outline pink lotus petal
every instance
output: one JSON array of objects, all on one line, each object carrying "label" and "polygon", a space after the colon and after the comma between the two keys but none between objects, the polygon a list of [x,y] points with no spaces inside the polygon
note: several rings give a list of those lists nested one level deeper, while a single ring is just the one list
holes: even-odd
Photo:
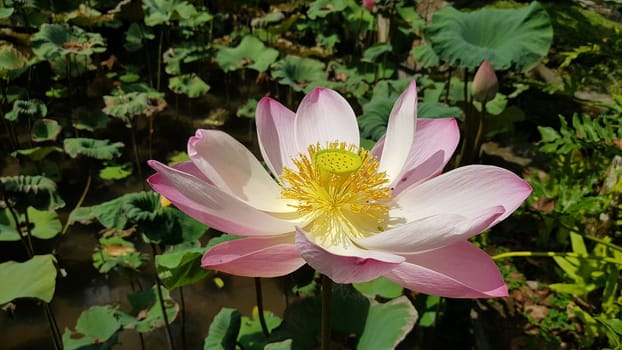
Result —
[{"label": "pink lotus petal", "polygon": [[348,102],[339,94],[331,89],[323,88],[315,88],[308,94],[303,99],[296,113],[295,124],[295,133],[296,143],[299,151],[305,153],[309,145],[315,144],[319,142],[321,147],[325,147],[327,143],[337,141],[358,146],[360,141],[358,126],[354,112]]},{"label": "pink lotus petal", "polygon": [[528,197],[532,190],[530,186],[521,178],[509,171],[495,166],[471,165],[455,169],[417,185],[409,187],[394,198],[397,204],[411,219],[422,218],[435,215],[453,213],[472,218],[483,216],[492,206],[502,206],[505,212],[492,222],[489,227],[506,218]]},{"label": "pink lotus petal", "polygon": [[277,212],[293,212],[292,208],[286,205],[285,200],[278,200],[281,196],[281,189],[277,183],[264,168],[261,164],[247,148],[228,134],[217,130],[206,130],[199,129],[194,136],[188,141],[188,154],[195,165],[220,189],[233,195],[258,209]]},{"label": "pink lotus petal", "polygon": [[287,217],[283,214],[264,212],[257,209],[229,194],[191,174],[183,172],[152,160],[147,163],[159,173],[149,177],[148,182],[154,190],[160,193],[187,214],[199,221],[221,231],[234,234],[251,236],[262,235],[272,235],[293,232],[297,221],[295,216]]},{"label": "pink lotus petal", "polygon": [[356,240],[357,244],[366,249],[374,249],[399,254],[411,254],[441,247],[465,240],[480,233],[488,227],[500,216],[504,213],[503,207],[497,206],[488,209],[486,213],[474,219],[455,214],[440,214],[428,217],[404,224],[372,236]]},{"label": "pink lotus petal", "polygon": [[259,102],[256,112],[256,122],[259,144],[262,156],[274,175],[278,178],[281,174],[283,167],[294,168],[292,158],[298,155],[299,152],[296,146],[294,136],[294,127],[295,113],[271,98],[265,97]]},{"label": "pink lotus petal", "polygon": [[404,287],[417,292],[455,298],[471,298],[504,297],[508,295],[507,288],[496,265],[487,254],[478,248],[467,242],[460,242],[449,246],[420,254],[407,256],[407,260],[384,276],[390,280]]},{"label": "pink lotus petal", "polygon": [[215,270],[240,276],[255,277],[274,277],[286,275],[296,270],[306,263],[299,255],[294,242],[294,236],[291,234],[279,236],[262,238],[244,238],[223,242],[209,249],[202,258],[201,266],[206,269]]},{"label": "pink lotus petal", "polygon": [[[406,188],[440,174],[450,159],[458,144],[460,139],[459,128],[454,118],[441,118],[435,119],[417,118],[416,132],[413,145],[410,149],[406,163],[403,168],[402,172],[392,185],[394,195],[396,195]],[[372,154],[377,156],[382,154],[384,147],[385,138],[383,137],[377,143],[372,150]]]},{"label": "pink lotus petal", "polygon": [[413,144],[417,117],[417,95],[416,84],[413,80],[408,86],[406,90],[402,93],[393,107],[389,119],[386,134],[378,171],[385,171],[390,182],[393,183],[401,172],[408,158],[409,152]]},{"label": "pink lotus petal", "polygon": [[327,276],[336,283],[352,283],[369,281],[386,273],[404,261],[403,257],[388,253],[378,251],[364,250],[351,246],[347,248],[348,253],[353,255],[337,255],[317,245],[309,240],[306,233],[301,229],[297,227],[296,231],[296,244],[301,255],[307,262],[312,267],[317,271]]}]

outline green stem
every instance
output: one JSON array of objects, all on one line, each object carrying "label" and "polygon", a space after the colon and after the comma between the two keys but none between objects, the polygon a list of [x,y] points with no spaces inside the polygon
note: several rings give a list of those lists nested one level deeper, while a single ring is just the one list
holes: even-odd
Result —
[{"label": "green stem", "polygon": [[622,265],[620,261],[612,258],[595,256],[590,255],[586,254],[581,254],[573,252],[543,252],[521,251],[515,251],[513,252],[509,252],[498,254],[492,257],[493,260],[498,260],[507,258],[512,257],[564,257],[580,259],[593,260],[598,260],[618,265]]},{"label": "green stem", "polygon": [[322,306],[321,317],[321,350],[329,350],[330,348],[331,335],[330,312],[331,300],[332,286],[332,282],[327,276],[323,275],[321,277],[321,287],[322,295],[321,302]]},{"label": "green stem", "polygon": [[482,109],[481,113],[477,113],[477,128],[474,139],[471,160],[475,160],[479,158],[479,152],[481,141],[481,137],[483,133],[484,124],[484,120],[486,115],[486,102],[482,102]]},{"label": "green stem", "polygon": [[158,295],[159,302],[164,320],[167,337],[169,344],[169,349],[174,350],[174,342],[166,309],[163,298],[162,287],[162,283],[158,275],[157,271],[157,267],[155,266],[156,248],[155,244],[151,243],[152,252],[154,260],[154,267],[155,273],[156,287]]},{"label": "green stem", "polygon": [[146,190],[145,187],[145,181],[143,181],[143,179],[140,160],[138,152],[137,144],[134,127],[132,122],[130,122],[130,127],[132,144],[138,175],[138,176],[142,183],[143,191]]},{"label": "green stem", "polygon": [[262,330],[264,337],[269,337],[270,333],[268,328],[266,322],[264,314],[263,301],[262,293],[261,278],[255,277],[254,279],[255,283],[256,299],[258,311],[258,314]]},{"label": "green stem", "polygon": [[183,290],[183,286],[180,286],[179,289],[180,300],[181,308],[180,312],[181,322],[181,329],[182,345],[182,349],[186,350],[186,344],[185,323],[185,303]]},{"label": "green stem", "polygon": [[[90,188],[92,177],[89,170],[89,176],[87,177],[87,181],[84,188],[80,198],[73,210],[74,211],[80,208],[85,199],[86,196]],[[62,234],[65,234],[67,232],[69,225],[69,221],[68,219],[62,231]]]}]

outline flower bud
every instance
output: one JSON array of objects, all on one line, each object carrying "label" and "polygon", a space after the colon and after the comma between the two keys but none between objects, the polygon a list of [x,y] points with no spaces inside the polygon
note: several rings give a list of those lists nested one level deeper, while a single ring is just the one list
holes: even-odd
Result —
[{"label": "flower bud", "polygon": [[374,11],[373,10],[375,6],[375,0],[363,0],[362,3],[363,7],[370,11]]},{"label": "flower bud", "polygon": [[488,60],[484,60],[478,69],[474,77],[472,85],[472,95],[474,100],[485,103],[493,99],[498,91],[498,81],[494,71]]}]

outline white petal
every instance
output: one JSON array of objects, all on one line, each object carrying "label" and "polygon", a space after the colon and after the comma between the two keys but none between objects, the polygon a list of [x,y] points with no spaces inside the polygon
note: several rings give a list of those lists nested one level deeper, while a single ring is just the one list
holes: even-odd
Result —
[{"label": "white petal", "polygon": [[259,144],[263,158],[271,170],[275,177],[280,177],[283,167],[287,167],[294,169],[292,159],[298,155],[298,151],[296,145],[294,135],[294,129],[295,113],[271,98],[265,97],[259,102],[256,112],[256,122]]}]

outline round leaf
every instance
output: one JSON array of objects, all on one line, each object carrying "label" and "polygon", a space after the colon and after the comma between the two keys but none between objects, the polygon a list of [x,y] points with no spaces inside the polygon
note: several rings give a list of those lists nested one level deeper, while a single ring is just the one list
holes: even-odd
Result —
[{"label": "round leaf", "polygon": [[321,83],[327,79],[327,74],[324,68],[324,64],[317,60],[290,55],[279,61],[274,64],[272,74],[281,84],[290,86],[296,91],[301,91],[308,92],[315,86]]},{"label": "round leaf", "polygon": [[50,303],[55,290],[55,282],[57,271],[54,265],[56,259],[51,255],[38,255],[25,262],[21,263],[10,261],[0,264],[0,276],[3,286],[0,290],[0,306],[18,298],[36,298]]},{"label": "round leaf", "polygon": [[436,54],[443,60],[454,66],[473,68],[477,67],[487,58],[495,69],[506,69],[513,65],[522,70],[533,64],[541,57],[547,54],[552,41],[553,31],[548,14],[544,8],[537,2],[533,2],[528,6],[517,9],[482,9],[466,13],[449,6],[437,11],[432,18],[432,24],[425,29],[424,33]]},{"label": "round leaf", "polygon": [[64,146],[65,152],[75,159],[79,155],[102,160],[110,160],[119,157],[121,153],[120,149],[124,146],[123,143],[117,142],[111,144],[109,140],[101,140],[86,138],[68,138],[64,140]]},{"label": "round leaf", "polygon": [[31,137],[32,141],[36,142],[49,141],[54,141],[58,136],[62,128],[56,120],[47,119],[39,119],[34,122],[32,128],[32,132]]},{"label": "round leaf", "polygon": [[221,48],[216,55],[216,61],[225,72],[232,71],[246,67],[253,69],[260,72],[266,71],[270,65],[275,61],[279,53],[276,49],[266,47],[259,39],[249,35],[244,37],[236,48]]},{"label": "round leaf", "polygon": [[363,332],[356,349],[395,349],[397,345],[401,342],[412,329],[418,317],[417,311],[406,297],[402,296],[389,302],[382,304],[372,301]]},{"label": "round leaf", "polygon": [[178,94],[182,94],[186,95],[191,98],[195,98],[206,94],[209,90],[210,86],[203,81],[200,77],[193,73],[191,74],[186,74],[170,78],[169,83],[169,88],[174,92]]}]

